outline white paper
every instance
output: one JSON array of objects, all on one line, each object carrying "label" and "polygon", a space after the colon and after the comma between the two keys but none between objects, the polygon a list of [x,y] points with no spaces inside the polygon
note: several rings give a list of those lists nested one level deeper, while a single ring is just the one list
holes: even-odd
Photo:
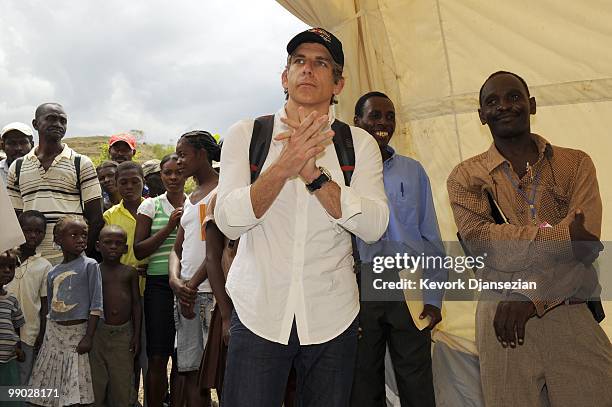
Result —
[{"label": "white paper", "polygon": [[2,224],[0,235],[0,253],[15,247],[25,242],[25,238],[18,222],[14,208],[13,208],[4,183],[0,177],[0,217]]}]

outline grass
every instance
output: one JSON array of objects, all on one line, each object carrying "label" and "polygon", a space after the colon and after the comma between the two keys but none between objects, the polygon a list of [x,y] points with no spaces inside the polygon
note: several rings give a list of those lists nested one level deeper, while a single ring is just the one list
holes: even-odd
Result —
[{"label": "grass", "polygon": [[[63,141],[70,147],[80,154],[88,156],[96,167],[104,161],[110,159],[108,152],[108,141],[109,137],[105,136],[93,136],[89,137],[77,137],[65,138]],[[142,163],[151,159],[161,159],[166,155],[175,152],[175,146],[171,145],[167,145],[150,143],[141,143],[137,145],[137,151],[134,160]],[[194,190],[196,185],[192,177],[186,181],[185,188],[185,192],[188,194]]]},{"label": "grass", "polygon": [[[75,137],[65,138],[63,141],[80,154],[90,157],[96,166],[103,161],[109,159],[108,152],[108,143],[109,137],[105,136],[92,136],[90,137]],[[134,158],[137,162],[142,162],[155,158],[160,159],[170,153],[174,152],[176,146],[151,143],[139,143],[137,146],[137,152]]]}]

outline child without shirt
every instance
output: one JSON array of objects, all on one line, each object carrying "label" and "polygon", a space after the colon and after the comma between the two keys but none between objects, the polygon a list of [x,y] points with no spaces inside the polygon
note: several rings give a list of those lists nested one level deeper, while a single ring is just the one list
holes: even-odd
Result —
[{"label": "child without shirt", "polygon": [[127,233],[118,225],[106,225],[100,233],[97,248],[104,259],[100,266],[102,276],[104,311],[104,321],[100,320],[96,332],[90,358],[93,386],[96,406],[130,406],[135,400],[135,389],[133,385],[134,371],[134,357],[138,354],[140,345],[141,309],[137,274],[133,268],[120,263],[121,256],[127,252]]}]

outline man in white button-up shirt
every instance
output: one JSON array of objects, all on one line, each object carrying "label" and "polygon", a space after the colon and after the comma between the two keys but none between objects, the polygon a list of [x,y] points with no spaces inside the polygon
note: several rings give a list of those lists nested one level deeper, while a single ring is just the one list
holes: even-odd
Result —
[{"label": "man in white button-up shirt", "polygon": [[341,44],[337,38],[323,29],[315,28],[299,34],[289,42],[287,66],[282,75],[282,83],[287,95],[287,102],[274,116],[273,138],[260,175],[251,186],[249,162],[249,150],[254,120],[241,121],[231,127],[225,138],[221,159],[221,171],[215,217],[219,229],[231,239],[241,238],[237,254],[229,273],[226,288],[236,309],[231,322],[229,347],[222,403],[227,407],[258,406],[281,406],[288,375],[292,366],[296,367],[299,406],[348,406],[357,344],[358,289],[354,272],[350,232],[369,243],[378,240],[387,227],[389,213],[382,181],[381,155],[374,141],[364,130],[350,127],[355,151],[355,167],[349,187],[344,185],[343,176],[332,140],[333,134],[329,127],[335,119],[332,103],[343,87],[342,69],[344,60]]}]

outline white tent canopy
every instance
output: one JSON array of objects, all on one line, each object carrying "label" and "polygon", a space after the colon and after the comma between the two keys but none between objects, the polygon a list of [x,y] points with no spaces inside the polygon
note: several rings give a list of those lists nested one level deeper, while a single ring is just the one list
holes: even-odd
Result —
[{"label": "white tent canopy", "polygon": [[[612,2],[597,0],[582,2],[563,0],[518,0],[510,2],[474,0],[277,0],[288,10],[309,25],[324,27],[340,38],[344,46],[346,87],[340,96],[337,111],[342,120],[352,122],[354,103],[361,94],[371,90],[383,91],[394,101],[402,131],[392,140],[400,153],[414,157],[423,164],[431,180],[440,225],[444,240],[453,240],[456,230],[446,192],[446,177],[457,163],[487,149],[492,141],[488,128],[480,125],[477,114],[479,88],[488,75],[501,69],[520,74],[527,82],[538,103],[538,113],[532,120],[532,130],[555,144],[584,150],[592,157],[598,171],[599,184],[604,205],[602,240],[612,240],[612,225],[609,220],[612,198],[612,163],[608,156],[612,148]],[[473,304],[453,304],[447,307],[440,334],[460,340],[454,344],[474,351],[473,346],[459,339],[473,340]],[[612,307],[608,305],[605,330],[612,335]]]}]

